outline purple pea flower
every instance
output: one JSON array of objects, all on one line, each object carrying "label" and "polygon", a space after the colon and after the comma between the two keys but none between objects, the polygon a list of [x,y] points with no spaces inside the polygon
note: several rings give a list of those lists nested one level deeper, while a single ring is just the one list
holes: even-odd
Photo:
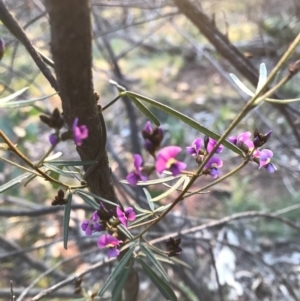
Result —
[{"label": "purple pea flower", "polygon": [[52,133],[49,137],[49,140],[52,146],[53,145],[54,146],[55,145],[59,142],[59,138],[58,135],[53,133],[53,135]]},{"label": "purple pea flower", "polygon": [[182,150],[180,147],[176,146],[169,146],[160,150],[158,154],[157,155],[157,159],[155,165],[157,172],[161,174],[164,170],[170,170],[174,177],[181,173],[180,172],[186,168],[186,164],[175,159],[176,155]]},{"label": "purple pea flower", "polygon": [[220,158],[212,156],[208,161],[205,166],[206,170],[208,171],[212,178],[216,178],[221,175],[219,168],[223,166],[223,162]]},{"label": "purple pea flower", "polygon": [[145,181],[149,178],[141,172],[142,166],[143,161],[141,156],[139,154],[135,154],[133,155],[134,159],[134,164],[135,170],[131,172],[127,175],[126,179],[132,187],[136,185],[138,181]]},{"label": "purple pea flower", "polygon": [[84,125],[78,126],[78,122],[79,120],[80,119],[76,118],[75,119],[72,126],[73,132],[73,136],[75,143],[77,146],[81,146],[82,145],[82,141],[88,137],[88,129],[86,125]]},{"label": "purple pea flower", "polygon": [[132,207],[127,207],[123,212],[122,209],[118,206],[117,205],[116,210],[117,217],[122,224],[126,227],[127,227],[127,221],[134,221],[136,217],[136,216],[135,212],[134,212]]},{"label": "purple pea flower", "polygon": [[99,217],[97,213],[97,211],[95,211],[92,216],[89,220],[85,220],[81,225],[82,230],[85,231],[86,235],[90,235],[94,232],[99,232],[102,230],[102,226],[99,223],[100,218]]},{"label": "purple pea flower", "polygon": [[[214,147],[216,145],[217,141],[211,138],[210,137],[207,145],[207,152],[210,153]],[[217,154],[221,153],[224,147],[223,145],[219,145],[215,152]]]},{"label": "purple pea flower", "polygon": [[265,167],[267,171],[267,172],[272,173],[276,171],[277,169],[274,164],[270,162],[272,157],[273,157],[273,153],[271,150],[267,149],[262,149],[264,150],[259,151],[259,170],[261,167]]},{"label": "purple pea flower", "polygon": [[100,236],[99,240],[98,238],[97,244],[99,248],[108,248],[107,254],[108,258],[115,257],[117,257],[120,253],[120,252],[117,248],[118,245],[124,241],[119,240],[116,238],[108,234],[106,234],[101,236]]},{"label": "purple pea flower", "polygon": [[203,141],[201,138],[196,138],[198,139],[195,139],[191,145],[191,146],[186,147],[187,152],[191,155],[196,156],[198,155],[202,145]]},{"label": "purple pea flower", "polygon": [[248,132],[241,133],[240,135],[236,136],[232,136],[227,139],[232,143],[236,145],[240,142],[243,142],[244,143],[248,141],[251,135],[251,132],[248,131]]}]

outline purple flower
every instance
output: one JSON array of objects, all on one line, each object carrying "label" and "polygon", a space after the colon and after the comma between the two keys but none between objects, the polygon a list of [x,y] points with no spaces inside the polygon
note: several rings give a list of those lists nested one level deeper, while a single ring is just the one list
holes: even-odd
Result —
[{"label": "purple flower", "polygon": [[157,155],[157,159],[155,165],[157,172],[161,174],[164,170],[170,170],[174,177],[181,173],[180,172],[186,168],[186,164],[175,159],[176,155],[182,150],[180,147],[176,146],[169,146],[160,150],[158,154]]},{"label": "purple flower", "polygon": [[52,133],[49,137],[49,140],[52,146],[53,145],[54,146],[55,145],[59,142],[59,138],[58,135],[53,133],[53,135]]},{"label": "purple flower", "polygon": [[266,143],[269,139],[271,135],[272,131],[272,130],[269,131],[265,134],[260,133],[257,129],[255,129],[254,134],[254,138],[253,142],[255,147],[257,148],[260,147]]},{"label": "purple flower", "polygon": [[98,239],[97,244],[99,248],[108,248],[108,250],[107,254],[108,258],[115,257],[117,257],[120,253],[120,252],[117,248],[117,247],[122,241],[108,234],[104,234],[106,235],[103,235]]},{"label": "purple flower", "polygon": [[77,118],[76,117],[73,123],[72,130],[73,128],[73,136],[75,143],[77,146],[81,146],[82,145],[82,141],[88,137],[88,129],[86,125],[84,125],[78,126],[78,123],[79,119]]},{"label": "purple flower", "polygon": [[186,147],[187,152],[191,155],[195,155],[196,156],[198,155],[202,145],[203,141],[201,138],[196,138],[198,139],[195,139],[191,145],[191,146]]},{"label": "purple flower", "polygon": [[127,207],[123,212],[122,209],[118,206],[117,205],[116,210],[117,217],[122,224],[126,227],[127,227],[127,221],[134,221],[136,217],[136,216],[135,212],[134,212],[132,207]]},{"label": "purple flower", "polygon": [[273,153],[271,150],[267,149],[262,149],[264,150],[258,151],[255,153],[256,154],[252,156],[255,158],[259,158],[259,169],[262,167],[266,168],[267,172],[272,173],[276,171],[277,170],[276,166],[272,163],[270,162],[272,157],[273,157]]},{"label": "purple flower", "polygon": [[208,161],[205,166],[206,169],[212,177],[212,178],[216,178],[221,174],[219,168],[223,166],[223,162],[220,158],[212,156]]},{"label": "purple flower", "polygon": [[243,142],[244,143],[249,140],[250,136],[251,136],[251,132],[247,131],[249,132],[245,132],[237,136],[232,136],[227,139],[232,143],[236,145],[240,142]]},{"label": "purple flower", "polygon": [[133,155],[134,159],[134,164],[135,170],[131,172],[127,175],[126,179],[132,187],[136,185],[138,181],[145,181],[149,178],[146,175],[142,174],[141,169],[143,161],[141,156],[139,154],[135,154]]},{"label": "purple flower", "polygon": [[85,220],[81,225],[82,230],[85,231],[86,235],[90,235],[94,232],[99,232],[102,230],[102,226],[99,223],[100,218],[99,217],[97,213],[97,211],[95,211],[90,219],[91,220]]},{"label": "purple flower", "polygon": [[[214,147],[216,145],[217,141],[211,138],[210,137],[207,145],[207,152],[210,153]],[[219,145],[215,152],[217,154],[221,153],[224,147],[223,145]]]}]

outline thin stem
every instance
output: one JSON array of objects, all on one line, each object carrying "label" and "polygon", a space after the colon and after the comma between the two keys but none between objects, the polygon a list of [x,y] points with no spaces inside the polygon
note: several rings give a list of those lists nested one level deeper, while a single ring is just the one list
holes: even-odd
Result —
[{"label": "thin stem", "polygon": [[[252,108],[254,103],[258,99],[260,95],[267,87],[271,81],[272,81],[283,64],[293,52],[300,40],[300,33],[299,33],[272,71],[268,77],[264,85],[257,92],[246,104],[240,113],[236,117],[229,126],[224,133],[217,142],[212,150],[204,160],[196,172],[198,176],[200,174],[210,158],[211,158],[223,141],[230,133],[240,122]],[[150,228],[154,226],[172,210],[183,198],[185,194],[194,183],[197,178],[197,176],[193,176],[190,181],[179,195],[167,210],[163,212],[161,216],[151,224],[137,236],[133,239],[137,239],[147,232]]]},{"label": "thin stem", "polygon": [[188,194],[183,197],[185,199],[192,195],[200,193],[205,190],[217,184],[222,181],[231,176],[237,172],[241,169],[249,162],[248,160],[244,160],[241,164],[234,169],[223,176],[212,182],[213,183],[208,184],[200,189],[196,191],[192,192]]},{"label": "thin stem", "polygon": [[39,161],[39,162],[35,164],[36,167],[40,167],[44,161],[50,154],[54,149],[56,147],[57,143],[53,145],[51,145],[51,147],[49,149]]},{"label": "thin stem", "polygon": [[119,92],[121,93],[110,102],[106,105],[102,107],[102,111],[106,110],[108,108],[112,105],[118,100],[126,94],[127,93],[121,92]]},{"label": "thin stem", "polygon": [[22,166],[23,165],[20,165],[12,161],[0,156],[0,159],[6,162],[19,168],[26,171],[36,175],[39,176],[41,175],[35,171]]},{"label": "thin stem", "polygon": [[159,218],[160,217],[157,217],[148,221],[145,221],[145,222],[130,226],[127,228],[130,229],[137,228],[138,227],[149,224],[149,223],[153,222]]},{"label": "thin stem", "polygon": [[40,169],[27,158],[23,153],[19,151],[6,135],[5,135],[3,131],[0,130],[0,137],[6,142],[10,149],[12,151],[28,165],[33,169],[47,180],[51,182],[55,183],[68,189],[75,189],[88,187],[86,185],[76,186],[72,186],[59,181],[53,178],[46,173]]}]

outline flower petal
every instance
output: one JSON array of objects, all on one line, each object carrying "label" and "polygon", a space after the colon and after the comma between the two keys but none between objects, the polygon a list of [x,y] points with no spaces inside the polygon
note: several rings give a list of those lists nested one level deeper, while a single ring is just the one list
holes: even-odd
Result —
[{"label": "flower petal", "polygon": [[109,248],[107,252],[107,254],[108,258],[117,257],[120,253],[120,251],[115,247],[113,248]]},{"label": "flower petal", "polygon": [[157,156],[158,157],[162,157],[167,161],[171,158],[175,158],[178,153],[181,152],[182,149],[180,147],[176,146],[169,146],[160,150]]},{"label": "flower petal", "polygon": [[133,156],[134,160],[134,165],[137,172],[140,172],[140,169],[142,165],[143,161],[142,157],[138,154],[134,154]]},{"label": "flower petal", "polygon": [[131,186],[136,186],[137,182],[140,180],[140,176],[134,171],[132,172],[131,172],[127,175],[126,179]]}]

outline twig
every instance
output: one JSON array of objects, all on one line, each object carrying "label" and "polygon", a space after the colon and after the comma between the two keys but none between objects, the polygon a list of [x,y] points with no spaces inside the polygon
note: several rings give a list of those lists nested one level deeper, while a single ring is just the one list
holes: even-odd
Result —
[{"label": "twig", "polygon": [[61,265],[65,263],[75,259],[81,256],[86,255],[90,253],[95,252],[95,250],[91,250],[83,252],[82,252],[78,254],[62,260],[58,262],[52,267],[47,270],[43,273],[38,276],[28,287],[26,287],[18,298],[17,301],[22,301],[31,289],[42,279],[49,274],[54,271]]},{"label": "twig", "polygon": [[31,301],[35,301],[39,300],[44,297],[50,294],[51,294],[58,289],[72,282],[76,279],[97,269],[100,267],[102,267],[116,260],[116,258],[112,258],[110,259],[104,260],[93,265],[88,268],[84,271],[80,273],[75,274],[60,282],[44,290],[32,298]]},{"label": "twig", "polygon": [[15,296],[13,286],[13,282],[11,279],[10,284],[10,301],[15,301]]},{"label": "twig", "polygon": [[58,92],[58,86],[57,82],[55,78],[50,70],[44,62],[39,54],[33,46],[26,34],[21,27],[17,21],[9,11],[5,4],[3,0],[0,0],[0,18],[3,23],[9,30],[25,47],[38,67],[49,82],[54,89]]},{"label": "twig", "polygon": [[211,257],[212,263],[213,268],[215,272],[216,282],[217,282],[218,290],[220,301],[224,301],[224,299],[222,289],[222,285],[221,287],[218,271],[216,265],[215,257],[213,251],[213,247],[212,243],[210,243],[209,248],[209,252]]}]

